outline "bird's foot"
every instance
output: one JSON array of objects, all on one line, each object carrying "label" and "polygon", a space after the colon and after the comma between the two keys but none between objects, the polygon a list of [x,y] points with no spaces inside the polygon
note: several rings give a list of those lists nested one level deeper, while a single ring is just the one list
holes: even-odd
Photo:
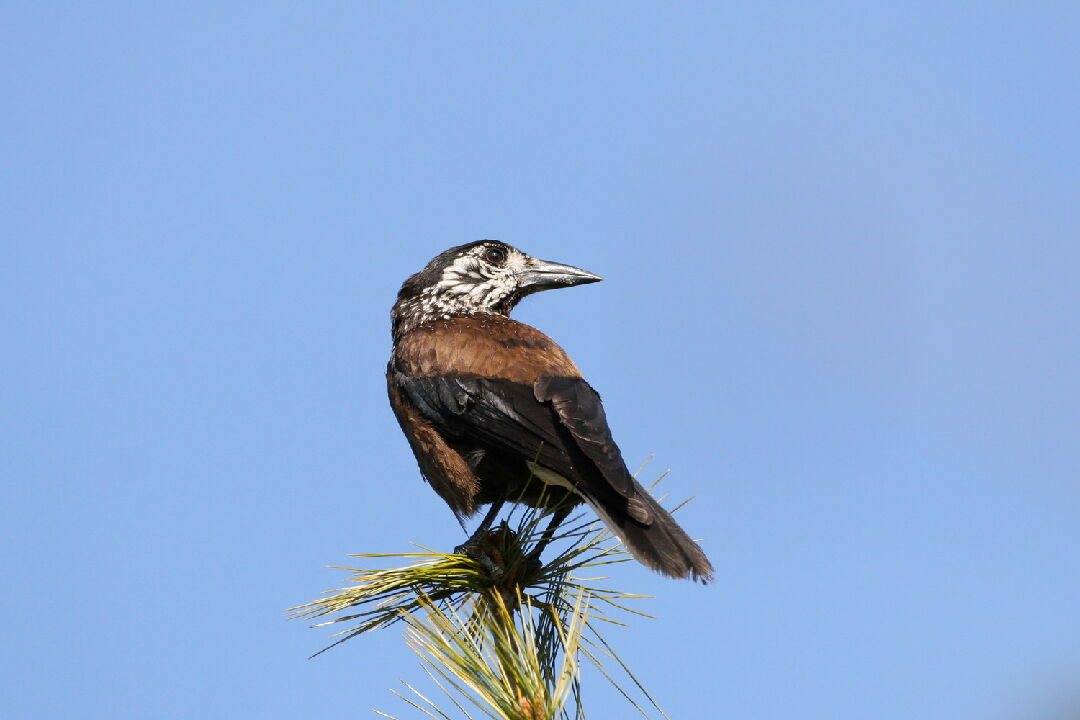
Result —
[{"label": "bird's foot", "polygon": [[540,557],[544,545],[538,545],[526,553],[520,537],[505,524],[480,535],[469,538],[465,543],[456,547],[454,552],[471,558],[484,568],[495,585],[502,586],[529,586],[539,578],[543,566]]},{"label": "bird's foot", "polygon": [[471,557],[478,548],[479,544],[474,538],[470,538],[469,540],[454,547],[453,554],[460,555],[465,555]]},{"label": "bird's foot", "polygon": [[475,534],[464,543],[453,548],[455,554],[467,556],[482,565],[494,579],[500,579],[504,576],[506,568],[501,549],[505,535],[508,531],[504,526],[479,535]]},{"label": "bird's foot", "polygon": [[539,576],[543,566],[541,558],[541,553],[534,549],[524,557],[524,576],[532,578]]}]

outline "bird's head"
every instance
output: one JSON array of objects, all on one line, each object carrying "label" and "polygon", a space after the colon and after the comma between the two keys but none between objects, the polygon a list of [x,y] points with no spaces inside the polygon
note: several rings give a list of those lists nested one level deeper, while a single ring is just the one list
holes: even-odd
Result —
[{"label": "bird's head", "polygon": [[455,316],[489,314],[508,316],[515,305],[527,295],[547,289],[573,286],[603,280],[600,276],[572,266],[536,259],[507,244],[493,240],[483,240],[451,248],[432,259],[425,268],[405,281],[392,311],[395,334],[400,334],[425,321]]}]

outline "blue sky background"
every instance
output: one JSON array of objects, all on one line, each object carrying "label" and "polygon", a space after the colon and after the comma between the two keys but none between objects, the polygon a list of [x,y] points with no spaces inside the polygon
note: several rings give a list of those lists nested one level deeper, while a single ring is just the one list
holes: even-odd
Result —
[{"label": "blue sky background", "polygon": [[[410,541],[448,550],[464,536],[446,507],[423,483],[384,399],[383,370],[390,343],[387,312],[400,282],[447,246],[490,236],[606,276],[605,283],[532,297],[516,313],[561,341],[604,397],[615,433],[631,466],[653,454],[673,497],[698,496],[680,515],[717,565],[717,583],[704,588],[620,565],[615,586],[656,595],[642,607],[658,617],[610,637],[673,718],[1053,718],[1080,702],[1080,18],[1074,3],[330,3],[6,3],[0,14],[0,217],[3,371],[0,376],[0,462],[5,631],[3,717],[262,718],[369,717],[369,707],[408,714],[386,689],[422,673],[394,630],[352,642],[312,661],[328,633],[283,620],[283,610],[340,584],[346,553],[408,550]],[[597,719],[632,715],[595,682],[587,699]]]}]

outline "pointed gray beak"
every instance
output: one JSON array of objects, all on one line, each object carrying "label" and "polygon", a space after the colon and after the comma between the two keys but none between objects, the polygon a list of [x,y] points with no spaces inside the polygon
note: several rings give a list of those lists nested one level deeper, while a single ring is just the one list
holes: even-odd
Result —
[{"label": "pointed gray beak", "polygon": [[530,258],[530,262],[526,268],[518,273],[521,288],[531,292],[561,287],[568,287],[601,281],[602,277],[584,270],[572,266]]}]

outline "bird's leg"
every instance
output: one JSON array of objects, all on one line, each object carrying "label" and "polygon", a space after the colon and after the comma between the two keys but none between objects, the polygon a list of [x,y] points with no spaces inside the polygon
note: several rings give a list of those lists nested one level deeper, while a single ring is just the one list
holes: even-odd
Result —
[{"label": "bird's leg", "polygon": [[543,551],[553,538],[555,531],[558,527],[567,517],[572,510],[572,506],[568,504],[558,508],[554,511],[548,524],[536,545],[527,557],[527,563],[531,566],[540,567],[540,557]]},{"label": "bird's leg", "polygon": [[476,529],[465,542],[454,549],[455,554],[468,554],[478,546],[479,542],[488,532],[494,520],[504,503],[504,499],[500,498],[492,503],[488,511]]}]

